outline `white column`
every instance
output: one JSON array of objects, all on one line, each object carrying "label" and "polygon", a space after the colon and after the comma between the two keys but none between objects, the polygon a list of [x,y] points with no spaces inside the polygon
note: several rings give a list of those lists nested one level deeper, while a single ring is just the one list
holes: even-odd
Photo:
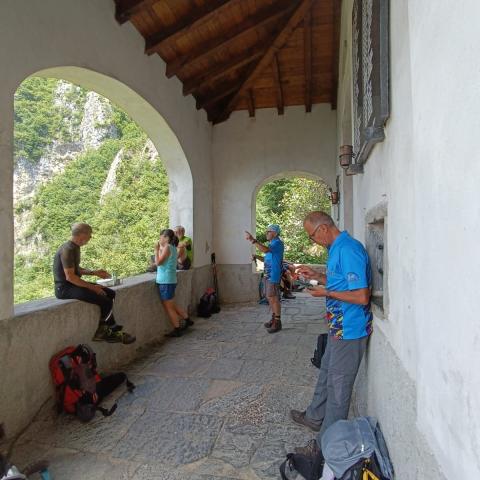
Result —
[{"label": "white column", "polygon": [[14,240],[13,207],[13,95],[9,95],[9,89],[0,90],[0,320],[13,316],[13,262]]}]

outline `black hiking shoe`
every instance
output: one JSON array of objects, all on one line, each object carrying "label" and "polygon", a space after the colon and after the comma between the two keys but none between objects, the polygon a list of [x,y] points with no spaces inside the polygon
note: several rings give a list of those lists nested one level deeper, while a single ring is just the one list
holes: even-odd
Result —
[{"label": "black hiking shoe", "polygon": [[271,327],[267,329],[268,333],[274,333],[279,332],[282,328],[282,324],[280,319],[278,318],[279,319],[274,318],[272,322],[272,323]]},{"label": "black hiking shoe", "polygon": [[126,332],[120,331],[114,331],[110,328],[109,331],[105,338],[105,341],[109,343],[114,343],[131,344],[135,342],[136,341],[136,337],[131,335]]},{"label": "black hiking shoe", "polygon": [[104,325],[99,325],[93,337],[92,336],[92,341],[106,341],[106,338],[110,329],[107,325],[103,324]]},{"label": "black hiking shoe", "polygon": [[321,426],[321,422],[319,423],[313,421],[306,417],[306,411],[291,410],[290,412],[290,416],[291,418],[294,422],[307,427],[316,432],[320,430]]},{"label": "black hiking shoe", "polygon": [[176,327],[170,332],[166,334],[165,333],[165,337],[171,338],[175,337],[179,337],[182,336],[183,332],[183,329],[180,327]]},{"label": "black hiking shoe", "polygon": [[115,343],[130,344],[136,342],[136,337],[129,334],[125,332],[119,330],[115,331],[111,328],[106,325],[99,326],[92,339],[94,341],[105,341],[109,343]]},{"label": "black hiking shoe", "polygon": [[317,439],[313,439],[308,442],[306,446],[302,447],[295,447],[294,449],[295,453],[300,454],[312,459],[316,458],[321,451],[316,440]]},{"label": "black hiking shoe", "polygon": [[284,293],[283,294],[283,298],[286,299],[294,299],[297,297],[290,292],[286,292]]},{"label": "black hiking shoe", "polygon": [[189,318],[185,319],[184,318],[181,322],[180,328],[183,330],[185,330],[191,326],[195,325],[194,324],[194,322]]}]

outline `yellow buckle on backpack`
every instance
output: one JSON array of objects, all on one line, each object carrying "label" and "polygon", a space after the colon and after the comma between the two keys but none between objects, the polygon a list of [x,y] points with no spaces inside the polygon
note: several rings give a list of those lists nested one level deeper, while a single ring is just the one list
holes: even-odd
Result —
[{"label": "yellow buckle on backpack", "polygon": [[366,460],[363,467],[363,471],[362,480],[380,480],[377,476],[368,469],[368,467],[367,467],[370,462],[369,460]]}]

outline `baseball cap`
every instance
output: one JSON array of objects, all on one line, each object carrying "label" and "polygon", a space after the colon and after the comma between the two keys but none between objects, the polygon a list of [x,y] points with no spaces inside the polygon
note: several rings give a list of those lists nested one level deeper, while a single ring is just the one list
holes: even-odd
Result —
[{"label": "baseball cap", "polygon": [[276,224],[269,224],[266,230],[269,231],[275,232],[278,236],[280,233],[280,226]]}]

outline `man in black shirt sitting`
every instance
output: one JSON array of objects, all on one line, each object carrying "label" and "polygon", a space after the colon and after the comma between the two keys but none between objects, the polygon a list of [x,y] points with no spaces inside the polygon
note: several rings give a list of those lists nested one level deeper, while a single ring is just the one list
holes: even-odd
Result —
[{"label": "man in black shirt sitting", "polygon": [[103,278],[110,278],[110,274],[104,270],[91,270],[80,267],[80,248],[88,243],[92,235],[92,229],[90,225],[83,223],[75,223],[71,230],[72,234],[71,239],[61,246],[56,253],[54,258],[53,269],[55,284],[55,296],[60,299],[76,299],[98,305],[101,311],[99,325],[92,340],[97,341],[104,341],[115,343],[131,344],[137,339],[122,330],[122,326],[116,324],[113,314],[113,306],[115,295],[115,291],[97,284],[83,281],[81,275],[93,275]]}]

